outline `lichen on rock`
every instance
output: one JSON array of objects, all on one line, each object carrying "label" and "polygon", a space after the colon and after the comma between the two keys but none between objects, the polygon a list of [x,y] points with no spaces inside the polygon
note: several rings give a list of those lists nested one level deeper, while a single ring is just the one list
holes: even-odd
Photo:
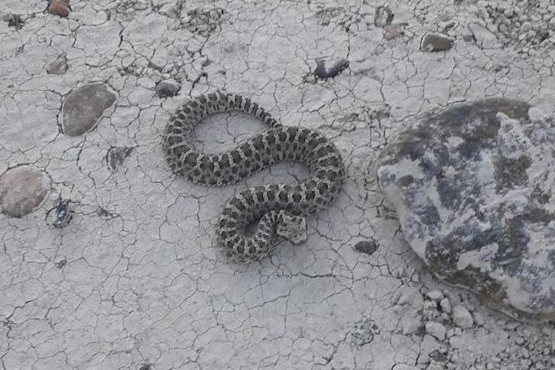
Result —
[{"label": "lichen on rock", "polygon": [[388,145],[379,159],[378,170],[379,183],[386,196],[395,206],[406,239],[412,248],[426,263],[434,274],[448,282],[473,290],[489,305],[518,318],[548,320],[555,319],[555,202],[553,198],[555,178],[555,130],[553,118],[538,113],[537,109],[522,101],[499,98],[459,105],[438,114],[428,114],[415,126],[401,133]]}]

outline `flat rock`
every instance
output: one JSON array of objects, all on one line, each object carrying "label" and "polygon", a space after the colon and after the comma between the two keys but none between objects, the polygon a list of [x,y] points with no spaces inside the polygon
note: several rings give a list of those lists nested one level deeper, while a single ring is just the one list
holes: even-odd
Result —
[{"label": "flat rock", "polygon": [[34,211],[44,200],[50,189],[50,180],[42,171],[30,166],[19,166],[6,171],[0,178],[0,203],[2,213],[10,217],[20,218]]},{"label": "flat rock", "polygon": [[94,128],[98,122],[104,111],[114,103],[116,96],[107,90],[104,84],[90,84],[79,88],[69,93],[64,102],[63,107],[63,123],[62,127],[65,134],[73,137],[78,136]]},{"label": "flat rock", "polygon": [[398,134],[383,151],[377,163],[379,184],[385,195],[395,206],[406,240],[436,276],[450,283],[467,288],[477,293],[486,304],[519,319],[555,320],[555,128],[554,120],[523,101],[495,98],[455,106],[437,114],[428,114],[414,126]]}]

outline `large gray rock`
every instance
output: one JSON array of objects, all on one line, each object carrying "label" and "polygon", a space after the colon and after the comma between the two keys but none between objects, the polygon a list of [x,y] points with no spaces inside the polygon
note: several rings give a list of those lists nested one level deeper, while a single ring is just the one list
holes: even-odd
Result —
[{"label": "large gray rock", "polygon": [[440,113],[427,115],[414,126],[402,132],[388,144],[378,161],[378,176],[380,187],[395,207],[406,239],[412,248],[425,262],[433,273],[447,282],[473,290],[490,306],[518,318],[541,320],[555,320],[555,124],[552,117],[545,117],[542,112],[524,102],[506,99],[487,99],[472,103],[455,106]]}]

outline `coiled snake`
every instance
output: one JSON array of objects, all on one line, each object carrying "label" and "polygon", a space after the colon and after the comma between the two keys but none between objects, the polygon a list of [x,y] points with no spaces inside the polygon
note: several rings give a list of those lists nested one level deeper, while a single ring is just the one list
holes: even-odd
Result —
[{"label": "coiled snake", "polygon": [[[222,186],[235,183],[277,162],[288,161],[304,163],[310,170],[309,177],[297,184],[271,184],[246,189],[227,201],[217,223],[217,240],[227,256],[238,261],[260,260],[271,252],[279,235],[295,244],[306,240],[306,224],[305,217],[329,206],[340,192],[344,176],[344,166],[341,155],[337,148],[321,134],[311,129],[282,126],[259,106],[248,99],[237,95],[218,92],[207,95],[202,95],[185,102],[170,118],[163,135],[163,147],[166,159],[174,173],[184,176],[194,183],[209,186]],[[270,129],[247,140],[234,149],[223,153],[213,154],[203,153],[197,149],[194,139],[194,126],[209,115],[230,111],[240,111],[248,113],[263,121]],[[247,227],[259,221],[252,234],[246,233]]]}]

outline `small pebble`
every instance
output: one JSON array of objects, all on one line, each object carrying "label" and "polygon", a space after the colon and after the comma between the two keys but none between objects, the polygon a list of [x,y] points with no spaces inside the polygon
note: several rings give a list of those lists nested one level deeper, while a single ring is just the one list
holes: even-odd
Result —
[{"label": "small pebble", "polygon": [[525,22],[521,25],[520,30],[521,32],[525,33],[531,30],[532,28],[530,22]]},{"label": "small pebble", "polygon": [[485,322],[484,318],[480,313],[476,312],[473,315],[475,324],[478,326],[483,326]]},{"label": "small pebble", "polygon": [[333,78],[337,76],[342,72],[349,67],[349,61],[345,59],[341,58],[332,64],[329,60],[320,59],[316,60],[316,67],[313,73],[317,78],[324,79]]},{"label": "small pebble", "polygon": [[69,15],[70,9],[68,3],[65,2],[67,1],[61,0],[51,0],[51,1],[47,9],[50,14],[57,15],[61,17],[66,17]]},{"label": "small pebble", "polygon": [[46,72],[49,74],[58,74],[56,75],[64,74],[68,69],[68,65],[66,56],[63,54],[59,56],[54,61],[48,64],[45,68]]},{"label": "small pebble", "polygon": [[403,31],[404,27],[408,25],[407,23],[396,23],[394,24],[386,25],[384,28],[384,37],[386,40],[390,40],[395,38],[399,35],[403,33]]},{"label": "small pebble", "polygon": [[453,42],[451,39],[444,35],[438,34],[427,33],[422,37],[420,48],[424,51],[430,52],[445,51],[451,49]]},{"label": "small pebble", "polygon": [[373,240],[366,240],[358,242],[357,242],[354,247],[356,251],[370,255],[374,253],[375,253],[378,248],[378,244]]},{"label": "small pebble", "polygon": [[430,291],[426,294],[429,299],[435,302],[437,302],[441,301],[444,297],[443,293],[439,290],[434,290]]},{"label": "small pebble", "polygon": [[431,335],[437,339],[441,341],[445,339],[447,328],[446,330],[445,326],[438,322],[431,321],[426,323],[425,328],[427,333]]},{"label": "small pebble", "polygon": [[177,95],[180,89],[176,84],[166,81],[161,81],[156,85],[155,90],[156,94],[161,98],[172,97]]},{"label": "small pebble", "polygon": [[443,298],[440,302],[440,306],[442,311],[446,313],[451,313],[451,304],[449,299],[447,298]]},{"label": "small pebble", "polygon": [[468,310],[463,306],[458,305],[458,306],[453,307],[452,318],[453,318],[453,322],[459,327],[465,329],[473,327],[474,321],[472,317],[472,316]]}]

